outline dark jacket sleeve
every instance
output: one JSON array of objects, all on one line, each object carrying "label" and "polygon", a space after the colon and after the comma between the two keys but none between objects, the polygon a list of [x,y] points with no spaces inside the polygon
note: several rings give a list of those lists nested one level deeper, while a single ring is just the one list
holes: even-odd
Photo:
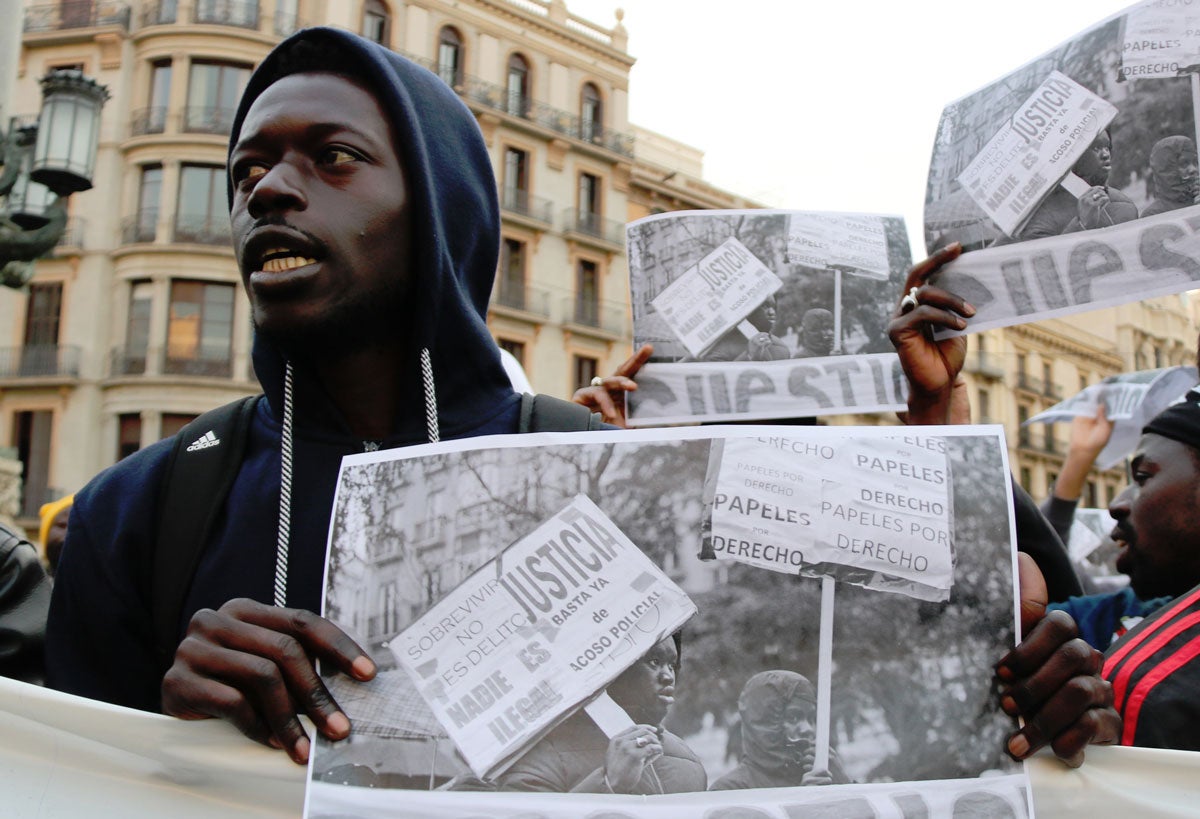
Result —
[{"label": "dark jacket sleeve", "polygon": [[1031,498],[1020,485],[1013,481],[1013,496],[1018,549],[1030,555],[1038,566],[1046,581],[1050,602],[1060,602],[1083,593],[1081,584],[1071,564],[1065,547],[1049,522]]},{"label": "dark jacket sleeve", "polygon": [[1052,494],[1040,504],[1039,509],[1051,525],[1061,542],[1066,546],[1069,542],[1069,534],[1075,519],[1075,513],[1078,506],[1078,500],[1071,501],[1059,498]]},{"label": "dark jacket sleeve", "polygon": [[98,476],[76,495],[53,591],[47,633],[46,668],[48,686],[73,694],[148,711],[159,711],[162,670],[154,651],[149,595],[151,543],[155,529],[157,488],[163,474],[170,439],[129,457]]},{"label": "dark jacket sleeve", "polygon": [[31,683],[41,683],[43,676],[43,649],[45,638],[47,613],[50,599],[50,584],[41,564],[36,548],[21,535],[0,523],[0,675]]}]

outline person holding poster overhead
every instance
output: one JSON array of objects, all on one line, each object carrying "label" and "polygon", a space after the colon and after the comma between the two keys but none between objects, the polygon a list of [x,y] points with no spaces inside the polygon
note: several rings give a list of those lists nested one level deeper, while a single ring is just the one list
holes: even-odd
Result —
[{"label": "person holding poster overhead", "polygon": [[607,694],[636,724],[608,738],[583,710],[577,712],[543,738],[498,779],[499,790],[526,791],[639,794],[643,795],[704,791],[708,778],[698,758],[680,738],[663,728],[662,723],[675,698],[679,658],[679,635],[661,641],[607,686]]},{"label": "person holding poster overhead", "polygon": [[[1075,621],[1065,612],[1046,613],[1047,584],[1033,556],[1019,553],[1022,642],[998,661],[995,672],[1001,683],[1001,708],[1011,716],[1025,719],[1023,727],[1009,737],[1006,748],[1015,759],[1025,759],[1047,744],[1070,766],[1082,765],[1087,744],[1113,744],[1120,738],[1121,718],[1113,707],[1113,687],[1100,676],[1103,655],[1080,639]],[[899,355],[909,386],[907,424],[970,423],[970,408],[965,382],[960,376],[965,359],[966,339],[963,335],[934,339],[932,329],[965,330],[975,308],[960,297],[928,283],[938,270],[961,255],[962,246],[956,243],[941,249],[911,269],[889,327],[889,336]],[[1023,533],[1040,520],[1039,533],[1046,530],[1057,543],[1067,571],[1074,577],[1065,553],[1049,525],[1026,495],[1014,485],[1015,499],[1033,512],[1023,517],[1017,508],[1018,547],[1026,549]],[[1042,559],[1055,557],[1043,550]]]}]

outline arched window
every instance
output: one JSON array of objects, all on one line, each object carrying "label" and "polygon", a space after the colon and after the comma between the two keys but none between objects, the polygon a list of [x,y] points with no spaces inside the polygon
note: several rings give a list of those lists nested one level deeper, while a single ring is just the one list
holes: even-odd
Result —
[{"label": "arched window", "polygon": [[365,0],[363,10],[361,35],[385,46],[390,46],[390,13],[387,6],[380,0]]},{"label": "arched window", "polygon": [[507,103],[506,109],[508,113],[520,116],[526,116],[529,108],[529,65],[526,59],[520,54],[514,54],[509,57],[506,76]]},{"label": "arched window", "polygon": [[580,138],[589,141],[598,138],[603,131],[602,103],[599,91],[593,83],[589,82],[584,84],[581,94],[580,123]]},{"label": "arched window", "polygon": [[443,81],[452,88],[462,84],[462,39],[458,31],[451,27],[447,26],[440,29],[438,41],[437,72]]}]

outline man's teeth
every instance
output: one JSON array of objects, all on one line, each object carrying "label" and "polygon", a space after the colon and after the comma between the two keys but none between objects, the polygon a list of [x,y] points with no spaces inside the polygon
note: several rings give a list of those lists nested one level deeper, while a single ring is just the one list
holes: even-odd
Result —
[{"label": "man's teeth", "polygon": [[263,262],[262,269],[265,272],[280,272],[305,266],[310,264],[314,264],[316,260],[308,257],[292,256],[286,257],[278,257],[269,259]]}]

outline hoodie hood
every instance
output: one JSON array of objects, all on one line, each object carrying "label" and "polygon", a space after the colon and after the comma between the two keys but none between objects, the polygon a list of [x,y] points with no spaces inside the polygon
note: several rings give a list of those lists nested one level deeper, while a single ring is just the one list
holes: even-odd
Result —
[{"label": "hoodie hood", "polygon": [[[285,55],[301,40],[329,45],[354,64],[392,123],[412,207],[411,311],[397,319],[396,332],[404,335],[413,356],[404,366],[411,369],[412,399],[404,401],[388,445],[411,443],[437,437],[464,437],[516,401],[486,323],[486,312],[497,265],[499,242],[499,213],[495,175],[476,119],[454,92],[434,74],[375,43],[346,31],[321,27],[302,30],[279,44],[262,62],[250,78],[235,117],[229,143],[232,150],[251,105],[265,89],[288,73]],[[296,425],[301,431],[316,416],[326,428],[332,415],[344,431],[346,426],[302,360],[292,360],[295,376]],[[256,332],[253,351],[254,368],[276,418],[282,417],[286,358],[263,334]],[[427,404],[436,390],[437,425],[427,424]]]},{"label": "hoodie hood", "polygon": [[799,673],[783,670],[771,670],[758,673],[745,684],[738,700],[738,707],[742,725],[743,745],[743,763],[761,771],[783,774],[795,769],[797,783],[805,768],[801,761],[804,751],[811,753],[816,735],[789,738],[785,716],[788,705],[794,700],[802,701],[811,707],[814,720],[816,709],[816,692],[811,682]]}]

